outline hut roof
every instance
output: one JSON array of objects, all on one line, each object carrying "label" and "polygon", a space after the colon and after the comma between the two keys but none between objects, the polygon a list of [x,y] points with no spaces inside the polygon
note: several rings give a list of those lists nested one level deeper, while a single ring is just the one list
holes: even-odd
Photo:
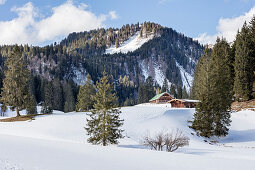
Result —
[{"label": "hut roof", "polygon": [[169,94],[170,93],[164,92],[156,95],[151,99],[149,101],[157,100],[158,99],[166,93],[170,96],[173,97]]},{"label": "hut roof", "polygon": [[193,103],[197,103],[200,101],[198,100],[184,99],[173,99],[169,101],[168,102],[170,103],[174,101],[188,102]]}]

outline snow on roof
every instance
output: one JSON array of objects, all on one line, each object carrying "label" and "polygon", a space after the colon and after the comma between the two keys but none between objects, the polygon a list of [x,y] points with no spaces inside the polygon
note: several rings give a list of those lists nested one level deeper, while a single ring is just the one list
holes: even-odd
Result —
[{"label": "snow on roof", "polygon": [[198,100],[184,99],[175,99],[177,98],[171,100],[168,102],[176,101],[176,100],[180,101],[185,102],[198,103],[200,101]]},{"label": "snow on roof", "polygon": [[184,100],[186,102],[192,102],[196,103],[201,102],[199,100],[195,100],[187,99],[181,99]]}]

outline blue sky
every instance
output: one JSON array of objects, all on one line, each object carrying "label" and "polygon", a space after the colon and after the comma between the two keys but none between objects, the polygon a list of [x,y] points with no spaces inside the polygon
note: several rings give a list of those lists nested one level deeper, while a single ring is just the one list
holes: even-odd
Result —
[{"label": "blue sky", "polygon": [[[0,44],[27,43],[37,45],[43,45],[51,42],[58,41],[70,33],[70,32],[88,30],[100,27],[121,27],[123,24],[150,21],[158,23],[164,26],[170,27],[191,37],[196,38],[203,43],[211,43],[215,40],[216,36],[225,36],[229,41],[233,41],[234,34],[241,26],[245,20],[249,20],[255,13],[255,0],[164,0],[130,0],[126,1],[122,0],[74,0],[70,1],[62,0],[33,0],[29,1],[23,0],[0,0]],[[66,10],[70,11],[65,13]]]}]

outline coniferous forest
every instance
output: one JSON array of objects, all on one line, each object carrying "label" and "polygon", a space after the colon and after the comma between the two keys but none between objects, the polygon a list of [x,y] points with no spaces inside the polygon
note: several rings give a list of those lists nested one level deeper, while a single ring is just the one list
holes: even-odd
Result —
[{"label": "coniferous forest", "polygon": [[[24,59],[24,63],[29,71],[28,81],[26,86],[29,90],[31,107],[39,104],[43,106],[42,113],[51,113],[53,109],[67,112],[91,109],[93,102],[85,106],[79,107],[80,103],[79,96],[83,95],[87,88],[92,88],[100,78],[104,71],[109,75],[111,83],[114,84],[114,89],[118,98],[118,106],[124,106],[147,102],[157,93],[161,91],[168,91],[172,90],[173,95],[180,98],[184,97],[188,99],[188,93],[183,84],[180,71],[175,62],[177,62],[185,69],[192,74],[196,66],[196,62],[202,54],[204,47],[192,39],[181,34],[170,28],[163,27],[158,24],[147,22],[128,25],[128,24],[119,29],[111,28],[94,30],[87,32],[73,33],[59,43],[56,43],[42,47],[25,45],[16,46],[9,46],[5,45],[0,47],[0,85],[2,90],[3,84],[3,80],[6,76],[5,71],[11,66],[8,66],[8,58],[14,53]],[[132,52],[125,53],[105,54],[106,48],[119,45],[135,34],[139,34],[142,38],[153,34],[154,38],[146,43],[140,48]],[[149,65],[156,62],[165,64],[163,69],[165,76],[164,84],[162,88],[152,76],[145,77],[140,64],[145,61]],[[85,77],[79,77],[78,73],[88,75]],[[94,93],[92,89],[88,93]],[[32,109],[31,114],[36,111]],[[171,82],[171,88],[168,86]]]},{"label": "coniferous forest", "polygon": [[255,98],[255,49],[254,51],[255,43],[255,16],[248,24],[245,22],[241,30],[237,32],[236,39],[231,46],[224,38],[218,38],[212,50],[207,47],[205,49],[203,55],[200,59],[196,67],[192,92],[192,97],[201,100],[197,107],[192,126],[201,136],[209,137],[214,136],[227,136],[231,120],[230,117],[231,103],[235,101],[244,102]]}]

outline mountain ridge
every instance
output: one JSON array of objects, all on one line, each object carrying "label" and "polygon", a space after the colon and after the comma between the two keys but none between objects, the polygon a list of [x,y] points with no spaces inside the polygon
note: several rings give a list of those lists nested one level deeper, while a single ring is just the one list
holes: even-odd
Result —
[{"label": "mountain ridge", "polygon": [[[58,44],[55,43],[44,47],[29,46],[27,45],[22,46],[23,55],[27,61],[29,68],[33,74],[42,76],[49,80],[56,78],[63,80],[73,79],[76,84],[83,85],[85,76],[89,73],[94,81],[98,80],[103,70],[112,76],[116,81],[121,76],[129,75],[130,79],[137,85],[141,82],[145,82],[147,77],[151,76],[159,86],[163,86],[163,80],[167,79],[168,83],[182,86],[189,90],[192,83],[185,75],[190,74],[187,76],[192,78],[196,64],[202,53],[204,47],[194,40],[170,28],[164,27],[158,24],[149,22],[145,22],[141,24],[127,24],[118,29],[116,28],[100,29],[70,34]],[[119,51],[110,54],[106,53],[109,48],[118,49],[135,35],[142,40],[148,39],[137,47],[130,51],[124,52]],[[1,58],[6,57],[12,46],[1,46]],[[0,64],[3,66],[3,62]],[[185,78],[187,82],[185,84]]]}]

